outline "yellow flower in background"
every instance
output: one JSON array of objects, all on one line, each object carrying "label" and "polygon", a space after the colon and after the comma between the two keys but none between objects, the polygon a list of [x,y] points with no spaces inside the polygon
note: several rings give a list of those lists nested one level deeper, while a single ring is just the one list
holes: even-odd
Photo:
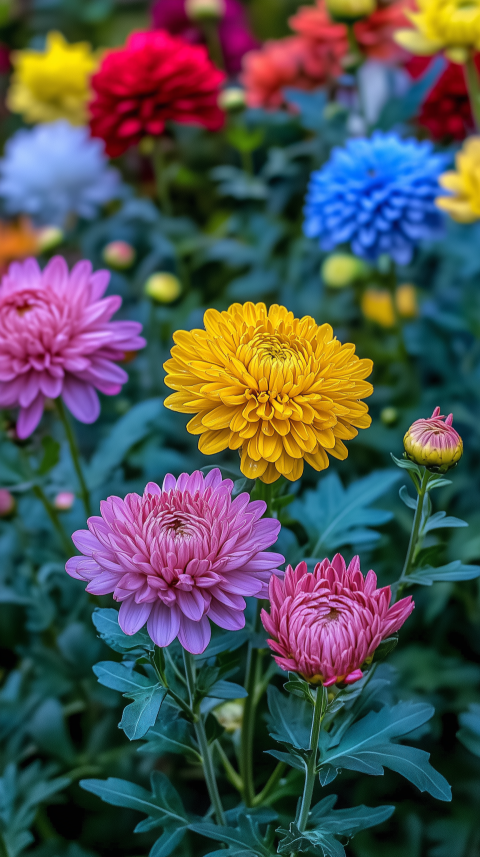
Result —
[{"label": "yellow flower in background", "polygon": [[480,219],[480,137],[475,136],[467,139],[463,145],[461,151],[457,153],[455,161],[457,171],[449,171],[440,176],[439,182],[442,187],[449,191],[450,195],[436,198],[436,206],[445,211],[456,221],[463,223],[470,223]]},{"label": "yellow flower in background", "polygon": [[414,285],[406,283],[399,286],[398,287],[395,294],[395,303],[400,316],[407,319],[412,319],[418,317],[418,305],[416,289]]},{"label": "yellow flower in background", "polygon": [[87,42],[68,44],[59,32],[50,32],[47,37],[45,51],[25,50],[13,52],[14,71],[10,88],[7,95],[7,105],[12,112],[20,113],[27,122],[33,123],[54,121],[60,119],[67,119],[72,125],[83,125],[87,119],[87,105],[90,95],[90,78],[98,64],[98,58]]},{"label": "yellow flower in background", "polygon": [[371,423],[367,405],[360,400],[372,394],[373,388],[365,379],[372,372],[372,360],[357,358],[354,344],[342,344],[335,339],[329,324],[318,325],[310,315],[297,320],[285,307],[274,305],[267,311],[265,304],[242,304],[237,303],[222,313],[210,308],[204,315],[205,330],[179,331],[175,332],[171,358],[165,365],[167,386],[177,391],[165,399],[165,405],[172,410],[195,415],[186,427],[190,433],[200,435],[198,449],[208,456],[229,448],[241,450],[241,472],[249,478],[258,478],[267,483],[274,482],[282,475],[293,482],[302,476],[305,461],[319,471],[329,466],[328,454],[344,460],[348,453],[343,441],[356,437],[358,428],[367,428]]},{"label": "yellow flower in background", "polygon": [[35,229],[27,218],[21,218],[19,221],[11,222],[0,221],[0,273],[1,275],[11,262],[32,256],[37,255],[41,248],[40,243],[40,231]]},{"label": "yellow flower in background", "polygon": [[326,0],[326,6],[331,16],[336,19],[356,20],[372,14],[377,9],[377,4],[376,0]]},{"label": "yellow flower in background", "polygon": [[361,303],[361,307],[363,314],[367,319],[376,323],[383,327],[388,328],[393,327],[396,321],[394,303],[390,292],[386,289],[380,289],[371,287],[365,290],[362,296]]},{"label": "yellow flower in background", "polygon": [[471,50],[480,48],[480,0],[417,0],[418,8],[414,11],[405,10],[415,28],[398,30],[395,36],[396,42],[415,55],[432,55],[443,50],[452,61],[461,63],[465,62]]}]

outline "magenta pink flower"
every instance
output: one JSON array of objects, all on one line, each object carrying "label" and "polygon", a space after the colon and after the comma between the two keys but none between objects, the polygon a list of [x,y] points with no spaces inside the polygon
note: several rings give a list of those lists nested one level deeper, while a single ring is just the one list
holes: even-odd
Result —
[{"label": "magenta pink flower", "polygon": [[328,686],[338,683],[351,684],[363,677],[361,666],[372,657],[380,642],[400,629],[414,608],[413,598],[407,597],[389,607],[391,597],[390,586],[378,589],[376,574],[370,570],[364,579],[360,569],[359,557],[355,556],[348,567],[341,555],[337,554],[331,562],[327,559],[316,565],[313,573],[309,573],[305,562],[300,563],[295,570],[289,565],[282,582],[272,576],[269,587],[271,614],[262,611],[263,625],[272,638],[268,640],[269,646],[276,654],[275,661],[284,670],[299,673],[309,682]]},{"label": "magenta pink flower", "polygon": [[[234,75],[240,71],[243,56],[249,51],[259,47],[259,43],[253,35],[248,25],[245,9],[239,0],[225,0],[225,13],[218,26],[219,37],[227,73]],[[185,0],[158,0],[153,4],[152,14],[154,26],[158,29],[164,29],[174,35],[178,35],[186,41],[195,44],[201,44],[205,42],[204,35],[199,27],[190,20],[185,9]]]},{"label": "magenta pink flower", "polygon": [[96,389],[107,395],[117,395],[128,378],[126,372],[114,362],[121,361],[127,352],[137,351],[145,346],[145,340],[140,335],[142,324],[128,321],[109,321],[122,302],[119,296],[102,297],[109,283],[110,272],[103,270],[93,273],[90,261],[80,261],[70,272],[64,259],[58,256],[49,261],[42,273],[34,258],[11,265],[0,286],[0,407],[21,407],[16,433],[23,439],[32,433],[41,419],[45,397],[53,399],[61,396],[71,413],[81,422],[92,423],[99,417],[100,405]]},{"label": "magenta pink flower", "polygon": [[131,493],[123,500],[114,496],[101,503],[101,517],[89,517],[87,530],[77,531],[72,537],[76,546],[84,555],[69,559],[65,570],[74,578],[89,581],[86,591],[98,595],[110,593],[120,602],[119,623],[125,634],[132,635],[147,623],[148,634],[158,646],[168,646],[176,636],[184,648],[195,654],[205,651],[211,636],[209,619],[222,628],[235,631],[245,626],[245,596],[266,597],[271,574],[281,574],[276,567],[285,561],[280,554],[266,551],[277,539],[281,524],[275,519],[260,519],[266,510],[264,501],[251,501],[248,493],[241,494],[232,501],[233,481],[223,480],[219,469],[214,469],[205,476],[199,471],[175,478],[168,473],[161,488],[154,483],[148,483],[142,497]]},{"label": "magenta pink flower", "polygon": [[436,407],[430,419],[420,419],[414,422],[407,432],[404,438],[404,446],[407,456],[416,463],[430,470],[444,473],[457,464],[463,454],[463,441],[453,426],[453,414],[445,418],[440,412],[440,407]]}]

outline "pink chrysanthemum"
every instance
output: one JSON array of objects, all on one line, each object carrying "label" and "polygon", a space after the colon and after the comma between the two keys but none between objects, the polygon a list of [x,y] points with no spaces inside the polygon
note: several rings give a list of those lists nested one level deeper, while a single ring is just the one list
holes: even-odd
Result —
[{"label": "pink chrysanthemum", "polygon": [[102,297],[109,283],[110,272],[103,270],[93,273],[90,261],[80,261],[70,272],[64,259],[58,255],[41,271],[35,258],[11,265],[0,286],[0,407],[21,407],[16,433],[23,439],[32,433],[41,419],[45,397],[53,399],[61,397],[72,414],[81,422],[92,423],[99,417],[100,405],[96,389],[107,395],[117,395],[128,378],[126,372],[114,362],[123,360],[125,354],[143,348],[146,343],[140,335],[141,323],[126,321],[109,321],[122,302],[119,296]]},{"label": "pink chrysanthemum", "polygon": [[195,654],[203,652],[212,636],[208,618],[223,629],[234,630],[244,627],[245,596],[266,597],[270,577],[285,560],[280,554],[266,551],[277,539],[281,524],[275,519],[260,519],[266,510],[264,501],[252,501],[246,492],[232,500],[233,481],[223,480],[219,469],[214,469],[205,476],[198,471],[190,475],[184,473],[177,480],[170,474],[166,476],[162,487],[148,482],[143,495],[130,494],[123,500],[114,496],[101,503],[101,516],[88,519],[89,530],[77,531],[72,537],[76,546],[85,555],[68,560],[66,570],[74,578],[90,581],[86,591],[98,595],[113,593],[115,600],[122,602],[119,613],[119,623],[125,634],[132,635],[146,624],[149,635],[158,646],[168,646],[177,635],[184,648]]},{"label": "pink chrysanthemum", "polygon": [[414,422],[407,432],[404,438],[404,446],[407,456],[413,461],[430,470],[444,473],[457,464],[463,454],[463,441],[453,426],[453,414],[449,414],[446,418],[440,412],[440,407],[436,407],[430,419],[420,419]]},{"label": "pink chrysanthemum", "polygon": [[268,640],[270,648],[276,653],[275,660],[282,669],[298,673],[311,683],[328,686],[338,683],[351,684],[363,677],[361,666],[371,658],[381,641],[400,629],[414,608],[412,597],[406,597],[389,608],[391,596],[390,587],[377,589],[377,579],[374,571],[369,571],[365,579],[360,570],[359,556],[355,556],[348,567],[341,555],[337,554],[331,562],[327,559],[316,565],[313,573],[309,573],[305,562],[300,563],[295,570],[288,566],[283,582],[272,577],[269,587],[271,614],[262,611],[263,625],[272,638]]}]

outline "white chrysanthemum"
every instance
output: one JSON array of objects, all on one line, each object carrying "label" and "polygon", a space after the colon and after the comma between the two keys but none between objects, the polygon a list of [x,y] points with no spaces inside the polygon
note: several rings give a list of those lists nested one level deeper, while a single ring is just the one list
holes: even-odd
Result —
[{"label": "white chrysanthemum", "polygon": [[7,214],[28,214],[38,224],[57,225],[63,227],[69,215],[74,214],[86,219],[94,219],[100,206],[118,196],[121,187],[119,173],[108,165],[102,141],[90,138],[87,128],[71,126],[65,119],[55,122],[37,126],[30,130],[20,130],[6,143],[4,156],[0,161],[0,196]]}]

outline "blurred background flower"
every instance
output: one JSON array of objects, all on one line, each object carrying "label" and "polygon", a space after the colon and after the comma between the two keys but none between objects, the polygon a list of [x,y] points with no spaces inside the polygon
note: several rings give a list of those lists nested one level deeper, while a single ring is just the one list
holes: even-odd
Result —
[{"label": "blurred background flower", "polygon": [[[444,142],[455,140],[462,140],[475,129],[465,78],[465,74],[461,65],[447,60],[447,65],[435,83],[428,91],[421,105],[416,121],[419,125],[424,127],[435,141]],[[433,61],[430,57],[411,57],[405,66],[409,75],[415,80],[419,79],[428,69]],[[480,55],[476,54],[475,61],[477,71],[480,72]]]},{"label": "blurred background flower", "polygon": [[87,128],[75,128],[63,119],[53,123],[39,125],[30,130],[20,129],[6,143],[4,155],[0,160],[0,197],[8,214],[28,214],[36,224],[65,226],[73,214],[85,219],[93,219],[103,204],[120,197],[122,190],[119,173],[108,166],[102,141],[91,139]]},{"label": "blurred background flower", "polygon": [[396,42],[414,55],[429,56],[444,50],[447,56],[455,62],[465,62],[471,51],[480,49],[480,2],[473,0],[466,3],[461,0],[417,0],[415,7],[407,12],[407,17],[414,26],[407,29],[399,29],[395,36]]},{"label": "blurred background flower", "polygon": [[449,155],[435,153],[430,142],[419,142],[414,139],[403,140],[395,133],[375,132],[370,139],[356,139],[348,141],[345,147],[334,149],[331,158],[323,168],[312,174],[306,200],[304,230],[308,237],[318,239],[324,250],[331,250],[340,245],[349,244],[355,254],[367,260],[375,261],[383,254],[388,254],[397,264],[407,264],[411,259],[418,241],[438,236],[442,222],[434,202],[439,190],[438,177],[449,161]]},{"label": "blurred background flower", "polygon": [[7,105],[12,112],[20,113],[26,122],[33,123],[54,121],[58,119],[67,119],[72,125],[82,125],[88,120],[86,107],[90,94],[90,78],[98,64],[98,57],[88,42],[68,44],[60,32],[50,32],[47,36],[45,51],[39,51],[27,49],[13,52],[11,57],[14,71],[7,97]]},{"label": "blurred background flower", "polygon": [[39,251],[41,246],[40,235],[40,230],[35,229],[28,218],[23,217],[16,221],[0,221],[0,274],[4,273],[10,262],[36,255]]},{"label": "blurred background flower", "polygon": [[467,139],[464,143],[461,151],[457,153],[455,160],[456,170],[447,172],[440,176],[440,184],[450,195],[437,197],[436,202],[438,207],[449,214],[452,219],[462,223],[470,223],[480,219],[480,136],[475,136]]},{"label": "blurred background flower", "polygon": [[[218,24],[218,32],[225,68],[229,75],[235,75],[240,71],[243,55],[259,46],[258,40],[254,36],[249,26],[245,8],[239,0],[225,0],[225,11]],[[185,0],[158,0],[154,4],[152,10],[152,18],[154,27],[165,30],[193,44],[205,44],[205,31],[188,16],[185,6]]]}]

